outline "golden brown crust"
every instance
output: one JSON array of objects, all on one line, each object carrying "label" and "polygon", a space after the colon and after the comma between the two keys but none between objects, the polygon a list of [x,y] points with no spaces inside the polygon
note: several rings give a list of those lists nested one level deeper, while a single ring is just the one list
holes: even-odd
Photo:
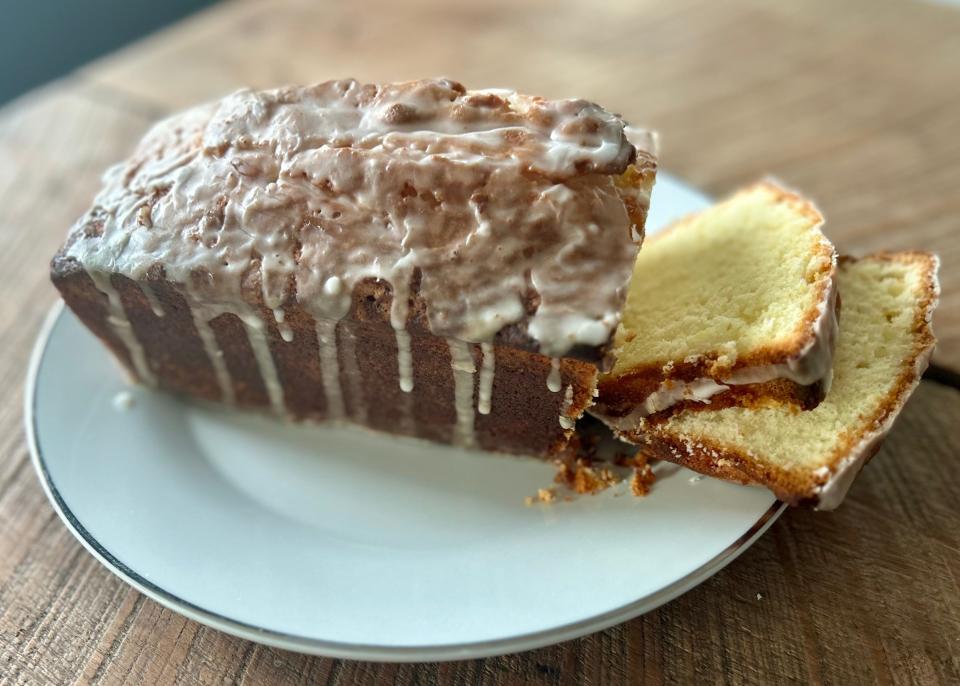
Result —
[{"label": "golden brown crust", "polygon": [[[751,463],[747,457],[729,449],[702,441],[686,441],[680,438],[655,432],[621,432],[617,436],[641,446],[644,453],[649,457],[671,462],[705,475],[742,484],[759,483],[772,488],[756,470],[751,469]],[[789,498],[785,498],[778,493],[779,498],[789,503]],[[782,480],[774,478],[770,483],[778,483]]]},{"label": "golden brown crust", "polygon": [[[753,457],[732,447],[702,439],[693,440],[654,430],[650,432],[636,432],[620,435],[625,439],[643,446],[644,451],[653,457],[678,464],[702,474],[742,484],[753,484],[765,486],[780,500],[792,506],[805,506],[816,507],[820,501],[816,490],[824,483],[811,473],[801,473],[758,463]],[[880,448],[878,443],[870,447],[868,459]]]},{"label": "golden brown crust", "polygon": [[[908,251],[894,252],[882,251],[859,258],[844,256],[843,263],[851,263],[861,260],[896,261],[908,264],[919,264],[923,271],[924,280],[923,295],[915,311],[913,324],[914,342],[912,353],[904,362],[892,389],[878,406],[872,415],[863,421],[858,431],[849,431],[832,455],[829,464],[831,475],[836,475],[841,464],[852,456],[860,462],[850,468],[859,469],[875,455],[892,423],[920,381],[936,343],[936,339],[932,327],[932,316],[938,302],[940,292],[937,274],[939,259],[936,255],[923,251]],[[859,445],[863,451],[863,455],[856,455]],[[819,503],[819,493],[814,497]],[[818,489],[824,484],[817,484]]]},{"label": "golden brown crust", "polygon": [[924,274],[923,296],[917,306],[914,319],[915,344],[911,355],[905,359],[891,390],[872,414],[846,433],[826,462],[827,472],[795,471],[760,464],[754,457],[729,445],[672,434],[663,429],[661,421],[648,421],[642,429],[617,433],[624,439],[639,445],[651,456],[676,463],[704,474],[741,483],[754,483],[767,487],[781,500],[792,505],[820,506],[823,492],[830,479],[839,476],[843,469],[859,470],[878,450],[886,432],[919,381],[935,342],[931,324],[932,313],[937,303],[939,291],[936,275],[938,260],[933,254],[919,251],[902,252],[879,252],[862,258],[842,257],[841,264],[848,264],[859,260],[881,260],[920,264]]}]

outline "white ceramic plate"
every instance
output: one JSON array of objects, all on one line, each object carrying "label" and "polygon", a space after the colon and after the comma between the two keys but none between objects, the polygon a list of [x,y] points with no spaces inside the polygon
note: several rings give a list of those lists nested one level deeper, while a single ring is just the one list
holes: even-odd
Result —
[{"label": "white ceramic plate", "polygon": [[[657,465],[658,481],[648,498],[633,498],[624,484],[602,494],[549,505],[524,506],[524,497],[551,483],[554,467],[541,461],[470,452],[346,428],[290,426],[264,418],[187,403],[139,388],[129,389],[108,353],[69,312],[57,307],[40,336],[29,374],[25,416],[36,470],[58,514],[86,548],[115,574],[170,609],[229,633],[291,650],[361,659],[418,661],[465,658],[520,651],[588,634],[651,610],[707,579],[747,548],[777,517],[783,508],[767,491],[704,479],[668,464]],[[651,230],[706,203],[706,197],[661,173],[650,219]],[[116,398],[128,392],[133,405],[123,410]]]}]

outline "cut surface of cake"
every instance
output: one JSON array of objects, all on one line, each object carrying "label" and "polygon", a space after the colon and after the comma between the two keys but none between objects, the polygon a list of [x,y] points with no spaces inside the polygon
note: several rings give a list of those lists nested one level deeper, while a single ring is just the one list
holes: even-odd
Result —
[{"label": "cut surface of cake", "polygon": [[831,390],[815,409],[800,412],[785,406],[756,408],[730,407],[708,412],[684,411],[644,420],[636,429],[617,432],[620,437],[644,446],[649,455],[669,460],[713,476],[768,486],[783,501],[832,509],[840,503],[863,464],[874,454],[926,368],[935,341],[930,324],[938,297],[937,258],[924,252],[882,253],[857,260],[842,258],[838,278],[843,308]]},{"label": "cut surface of cake", "polygon": [[386,431],[504,452],[549,455],[566,444],[576,419],[592,401],[600,362],[617,325],[643,228],[657,166],[652,135],[634,131],[628,141],[622,118],[584,100],[550,100],[503,90],[468,90],[454,81],[440,79],[381,85],[346,80],[257,92],[246,90],[163,121],[150,130],[129,160],[110,169],[91,208],[76,222],[52,265],[52,278],[70,309],[108,346],[136,380],[162,389],[299,419],[342,420]]},{"label": "cut surface of cake", "polygon": [[646,243],[637,260],[621,324],[614,339],[615,365],[601,377],[597,414],[630,427],[636,419],[673,407],[712,408],[728,405],[788,404],[809,408],[817,404],[828,387],[836,328],[835,250],[820,230],[824,219],[809,201],[766,180],[744,189],[727,200],[681,221]]}]

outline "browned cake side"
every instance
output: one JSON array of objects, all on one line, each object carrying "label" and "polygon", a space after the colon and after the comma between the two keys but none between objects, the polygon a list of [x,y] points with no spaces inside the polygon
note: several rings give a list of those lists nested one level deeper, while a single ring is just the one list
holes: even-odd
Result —
[{"label": "browned cake side", "polygon": [[[408,327],[413,359],[414,391],[402,392],[398,382],[396,334],[389,321],[392,292],[381,282],[367,280],[355,289],[349,314],[336,324],[339,377],[346,419],[378,430],[452,443],[457,419],[450,351],[445,339],[430,334],[424,325],[422,302],[416,301]],[[496,361],[489,414],[475,414],[475,445],[490,450],[548,457],[564,450],[572,432],[560,425],[560,416],[576,420],[591,402],[598,372],[594,363],[566,357],[560,363],[561,391],[553,392],[546,387],[552,358],[497,342],[494,346]],[[221,400],[221,391],[180,286],[154,274],[147,284],[163,309],[163,316],[157,316],[139,284],[119,274],[110,278],[161,389],[213,401]],[[257,272],[252,272],[244,291],[266,325],[266,335],[282,387],[284,410],[293,418],[316,420],[334,419],[328,401],[328,389],[323,378],[315,320],[292,299],[283,306],[293,339],[285,342],[270,310],[263,306]],[[107,299],[78,264],[59,255],[52,262],[52,279],[69,308],[111,349],[135,380],[138,376],[130,358],[130,352],[107,321]],[[210,322],[228,369],[237,407],[270,411],[269,396],[245,329],[238,316],[227,313]],[[480,345],[469,345],[477,370],[482,366]],[[479,386],[476,374],[472,406],[477,407]],[[500,337],[508,340],[518,334],[505,330]],[[564,390],[572,388],[569,401]]]}]

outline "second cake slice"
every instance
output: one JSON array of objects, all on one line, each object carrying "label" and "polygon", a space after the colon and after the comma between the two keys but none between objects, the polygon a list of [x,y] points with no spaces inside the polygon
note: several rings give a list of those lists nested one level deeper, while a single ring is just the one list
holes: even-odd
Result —
[{"label": "second cake slice", "polygon": [[926,369],[935,341],[930,322],[939,296],[937,257],[923,252],[880,253],[860,259],[842,258],[839,278],[845,309],[836,353],[834,382],[828,396],[811,412],[793,412],[783,407],[746,408],[731,407],[712,412],[679,412],[650,418],[641,425],[617,432],[622,439],[642,445],[647,455],[665,459],[712,476],[767,486],[784,502],[832,510],[840,504],[861,468],[875,453]]}]

